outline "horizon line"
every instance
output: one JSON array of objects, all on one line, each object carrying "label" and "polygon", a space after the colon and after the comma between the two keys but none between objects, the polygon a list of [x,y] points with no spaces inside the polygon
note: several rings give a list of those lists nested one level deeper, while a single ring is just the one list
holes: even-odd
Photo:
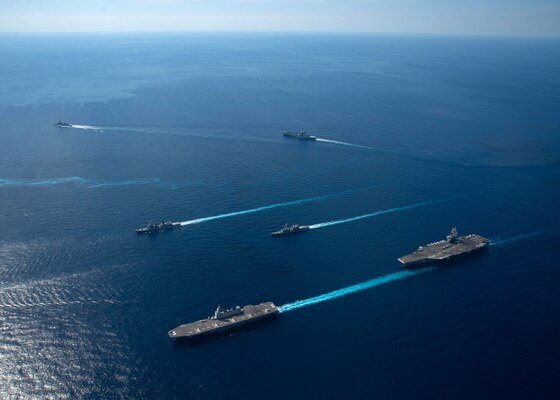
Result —
[{"label": "horizon line", "polygon": [[449,37],[497,38],[515,38],[538,39],[560,39],[560,35],[550,35],[490,34],[457,33],[397,32],[372,31],[358,30],[335,30],[331,31],[325,30],[235,30],[230,30],[94,30],[60,31],[44,30],[30,31],[8,30],[0,30],[0,35],[6,34],[11,35],[74,35],[79,34],[96,35],[143,34],[253,34],[257,35],[262,34],[325,35],[377,35],[400,36],[426,36]]}]

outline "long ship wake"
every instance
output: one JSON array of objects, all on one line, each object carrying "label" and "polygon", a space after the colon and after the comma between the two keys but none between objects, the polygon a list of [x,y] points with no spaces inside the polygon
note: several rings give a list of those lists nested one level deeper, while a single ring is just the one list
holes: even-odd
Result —
[{"label": "long ship wake", "polygon": [[273,204],[259,207],[251,209],[233,212],[212,216],[189,220],[180,222],[181,226],[191,225],[205,222],[220,219],[255,213],[276,208],[286,207],[290,206],[315,202],[339,196],[353,192],[360,189],[351,189],[336,194],[317,196],[315,197]]},{"label": "long ship wake", "polygon": [[328,293],[302,300],[298,300],[294,302],[283,305],[279,307],[279,312],[287,312],[319,303],[335,299],[361,291],[379,286],[388,283],[435,270],[435,267],[427,267],[427,268],[415,270],[404,270],[379,277],[341,289],[329,292]]},{"label": "long ship wake", "polygon": [[505,239],[499,239],[491,240],[490,245],[491,246],[500,246],[516,242],[522,240],[538,236],[547,232],[551,230],[549,229],[543,229],[541,230],[540,230],[524,234],[517,235],[517,236]]},{"label": "long ship wake", "polygon": [[17,186],[44,187],[68,184],[72,184],[89,188],[111,187],[128,186],[160,186],[167,187],[171,189],[177,189],[177,185],[171,182],[162,182],[159,178],[139,179],[134,179],[119,181],[97,181],[75,176],[76,177],[67,177],[35,180],[15,179],[4,179],[0,178],[0,187],[5,186]]},{"label": "long ship wake", "polygon": [[69,128],[80,129],[89,130],[102,131],[103,127],[91,126],[92,125],[87,125],[71,124],[73,125]]},{"label": "long ship wake", "polygon": [[351,147],[367,149],[374,150],[374,148],[369,146],[353,144],[351,143],[333,140],[318,138],[317,137],[316,141],[321,142],[335,144],[347,146]]},{"label": "long ship wake", "polygon": [[[116,131],[135,132],[153,134],[161,133],[161,129],[154,127],[138,127],[116,126],[98,126],[79,124],[73,124],[68,128],[75,129],[90,130],[98,132],[111,131]],[[346,146],[351,147],[371,150],[375,150],[375,148],[370,146],[356,144],[335,140],[320,138],[316,138],[316,141],[326,143]],[[226,135],[215,136],[211,135],[193,134],[191,131],[187,136],[192,136],[206,138],[213,138],[239,140],[239,138]],[[245,137],[247,139],[268,141],[266,139],[251,137],[253,138]],[[183,135],[187,135],[185,132],[182,132]]]},{"label": "long ship wake", "polygon": [[310,229],[316,229],[339,224],[351,222],[363,219],[375,217],[381,215],[412,209],[428,205],[435,204],[445,201],[443,200],[436,200],[438,201],[433,201],[417,203],[411,205],[399,207],[389,208],[391,209],[382,210],[350,218],[332,221],[315,224],[309,226]]}]

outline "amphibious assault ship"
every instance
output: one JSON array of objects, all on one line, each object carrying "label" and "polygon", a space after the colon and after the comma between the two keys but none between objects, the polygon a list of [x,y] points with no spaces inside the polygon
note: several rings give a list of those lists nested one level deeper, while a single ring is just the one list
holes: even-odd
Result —
[{"label": "amphibious assault ship", "polygon": [[483,248],[489,243],[488,239],[478,235],[472,234],[465,236],[458,236],[457,229],[453,228],[445,240],[438,241],[424,246],[420,246],[417,251],[399,258],[398,259],[404,266],[408,266],[421,263],[446,260],[453,257],[469,253]]},{"label": "amphibious assault ship", "polygon": [[54,124],[54,126],[62,128],[71,128],[72,126],[72,124],[59,120],[58,122]]},{"label": "amphibious assault ship", "polygon": [[298,224],[290,225],[286,224],[283,228],[277,231],[273,232],[272,231],[272,236],[279,236],[291,234],[300,232],[305,231],[310,229],[310,226],[306,225],[296,225]]},{"label": "amphibious assault ship", "polygon": [[194,338],[213,334],[236,328],[240,326],[274,316],[276,314],[280,312],[273,302],[268,302],[257,305],[247,305],[243,307],[238,306],[227,310],[222,310],[219,305],[213,316],[194,322],[181,325],[173,329],[168,332],[169,337],[173,340]]},{"label": "amphibious assault ship", "polygon": [[151,233],[163,231],[170,230],[180,227],[180,223],[176,222],[169,221],[158,223],[151,221],[144,227],[139,228],[134,231],[139,234],[147,233]]},{"label": "amphibious assault ship", "polygon": [[298,139],[303,140],[313,140],[313,141],[317,139],[316,136],[309,135],[307,132],[302,130],[303,131],[294,132],[296,131],[291,131],[283,132],[283,135],[289,137]]}]

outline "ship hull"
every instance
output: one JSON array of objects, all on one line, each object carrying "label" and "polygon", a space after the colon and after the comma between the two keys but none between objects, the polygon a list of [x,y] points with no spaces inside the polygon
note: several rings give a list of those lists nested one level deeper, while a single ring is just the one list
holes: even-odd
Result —
[{"label": "ship hull", "polygon": [[414,267],[430,263],[445,263],[459,258],[463,258],[469,255],[477,254],[487,247],[489,240],[483,237],[476,235],[471,235],[464,237],[459,237],[457,243],[449,244],[444,241],[429,245],[413,253],[397,258],[404,268]]},{"label": "ship hull", "polygon": [[289,232],[274,232],[270,235],[277,237],[278,236],[283,236],[300,233],[301,232],[307,231],[311,228],[307,227],[306,228],[302,228],[295,231]]},{"label": "ship hull", "polygon": [[138,229],[134,231],[138,234],[147,234],[156,233],[173,230],[177,228],[178,227],[170,227],[172,228],[158,229],[151,230],[147,229]]},{"label": "ship hull", "polygon": [[186,341],[221,334],[241,327],[246,325],[253,324],[260,321],[272,318],[279,313],[279,309],[273,303],[269,302],[256,305],[249,305],[242,308],[244,313],[225,318],[219,318],[213,317],[191,323],[185,324],[173,329],[168,332],[168,336],[175,341]]},{"label": "ship hull", "polygon": [[138,234],[148,234],[162,232],[172,230],[179,228],[181,227],[180,223],[174,223],[173,225],[168,227],[151,229],[147,228],[140,228],[134,231]]},{"label": "ship hull", "polygon": [[487,247],[485,246],[483,247],[459,254],[450,256],[446,258],[438,259],[428,259],[422,260],[415,262],[411,262],[403,263],[400,258],[398,260],[401,264],[401,268],[410,269],[421,268],[430,264],[436,264],[442,266],[447,266],[462,262],[463,261],[480,256],[486,251]]},{"label": "ship hull", "polygon": [[174,227],[172,228],[161,229],[153,230],[145,230],[139,229],[135,231],[138,234],[145,234],[158,233],[172,230],[177,229]]},{"label": "ship hull", "polygon": [[287,137],[300,140],[309,141],[315,141],[317,137],[313,136],[299,136],[295,134],[284,133],[283,135],[286,137]]},{"label": "ship hull", "polygon": [[277,317],[277,313],[258,317],[253,319],[240,322],[234,325],[230,325],[226,327],[219,328],[212,331],[205,332],[195,335],[190,336],[170,337],[170,340],[174,343],[195,343],[226,335],[231,331],[238,331],[252,328],[256,326],[273,320]]},{"label": "ship hull", "polygon": [[316,141],[316,138],[314,137],[303,137],[303,138],[291,136],[289,135],[285,135],[288,137],[300,140],[307,141]]}]

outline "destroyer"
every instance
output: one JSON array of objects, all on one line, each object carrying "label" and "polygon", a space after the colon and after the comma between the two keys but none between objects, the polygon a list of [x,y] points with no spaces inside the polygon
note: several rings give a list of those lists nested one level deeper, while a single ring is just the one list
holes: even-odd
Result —
[{"label": "destroyer", "polygon": [[300,232],[305,231],[310,229],[310,226],[306,225],[299,225],[295,224],[291,225],[286,224],[283,228],[278,231],[274,232],[272,232],[272,236],[279,236],[291,234]]},{"label": "destroyer", "polygon": [[59,120],[58,122],[54,124],[54,126],[62,128],[71,128],[72,126],[72,124]]},{"label": "destroyer", "polygon": [[469,253],[483,248],[489,243],[488,239],[478,235],[472,234],[465,236],[458,236],[457,229],[453,228],[445,240],[432,243],[425,246],[420,246],[417,251],[399,258],[398,260],[405,266],[434,261],[446,260],[452,257]]},{"label": "destroyer", "polygon": [[291,131],[284,132],[283,135],[289,137],[298,139],[303,140],[311,140],[313,141],[317,139],[316,136],[309,135],[307,132],[302,130],[302,131],[297,132]]},{"label": "destroyer", "polygon": [[214,314],[214,315],[205,319],[182,325],[169,331],[168,334],[170,338],[175,340],[192,338],[204,336],[236,328],[242,325],[271,317],[279,312],[278,308],[271,301],[257,305],[247,305],[243,307],[238,306],[227,310],[222,310],[219,305]]},{"label": "destroyer", "polygon": [[150,221],[147,226],[140,228],[136,229],[135,232],[139,234],[146,233],[150,233],[163,231],[170,230],[177,228],[181,226],[180,223],[176,222],[169,221],[158,223],[156,223],[152,221]]}]

